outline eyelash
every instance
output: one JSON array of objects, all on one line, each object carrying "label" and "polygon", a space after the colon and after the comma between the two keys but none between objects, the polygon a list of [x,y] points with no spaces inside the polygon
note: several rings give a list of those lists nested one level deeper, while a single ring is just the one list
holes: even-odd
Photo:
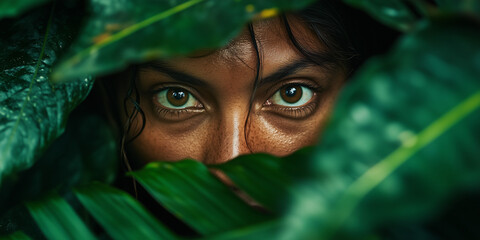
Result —
[{"label": "eyelash", "polygon": [[184,87],[176,86],[162,86],[162,87],[153,91],[152,92],[152,96],[151,98],[154,103],[153,102],[154,109],[158,116],[163,119],[170,120],[177,120],[183,118],[187,119],[189,117],[189,113],[191,117],[192,116],[203,111],[205,109],[195,108],[190,108],[176,109],[164,107],[161,106],[161,104],[156,103],[157,99],[156,98],[157,94],[165,90],[175,88],[183,89],[189,93],[189,94],[195,98],[197,98],[191,92],[188,88]]},{"label": "eyelash", "polygon": [[[318,100],[320,94],[323,90],[323,88],[315,84],[308,82],[294,83],[296,82],[285,82],[280,85],[281,86],[274,88],[277,89],[274,94],[278,91],[284,87],[291,85],[303,86],[311,90],[314,94],[312,98],[306,105],[297,107],[288,107],[271,104],[267,105],[267,104],[262,105],[269,111],[272,111],[283,116],[289,117],[295,119],[299,119],[304,118],[312,114],[315,110],[319,104],[319,98]],[[269,99],[274,95],[272,94],[268,99]]]},{"label": "eyelash", "polygon": [[162,119],[162,120],[171,121],[185,120],[198,114],[204,111],[204,109],[193,109],[189,108],[181,109],[172,109],[164,108],[155,104],[154,107],[158,117]]}]

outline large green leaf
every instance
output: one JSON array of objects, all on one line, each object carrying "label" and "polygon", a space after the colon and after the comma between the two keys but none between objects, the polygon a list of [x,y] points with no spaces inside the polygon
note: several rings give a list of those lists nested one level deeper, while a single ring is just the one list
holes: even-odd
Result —
[{"label": "large green leaf", "polygon": [[243,155],[224,164],[210,166],[213,168],[217,168],[223,171],[238,187],[246,192],[263,206],[268,209],[275,212],[283,212],[289,204],[291,196],[295,194],[294,183],[299,181],[303,178],[308,178],[307,173],[302,165],[312,152],[312,148],[305,148],[287,157],[281,158],[276,157],[266,154]]},{"label": "large green leaf", "polygon": [[114,72],[131,63],[150,60],[155,58],[189,53],[195,50],[216,48],[225,45],[228,41],[239,33],[244,24],[254,16],[269,17],[284,9],[299,9],[313,0],[288,1],[278,0],[255,1],[251,0],[238,1],[228,0],[177,0],[153,2],[149,0],[134,1],[130,0],[90,0],[91,15],[81,33],[80,38],[76,42],[67,57],[63,59],[55,69],[53,79],[58,81],[87,74],[102,74]]},{"label": "large green leaf", "polygon": [[[72,114],[72,118],[68,123],[65,133],[55,141],[40,159],[29,169],[18,174],[18,179],[14,181],[5,181],[0,192],[0,233],[9,233],[16,230],[23,231],[35,239],[41,234],[32,219],[26,217],[23,208],[19,208],[18,204],[44,196],[42,201],[38,202],[38,207],[43,208],[42,204],[51,204],[44,194],[54,189],[65,197],[71,196],[70,190],[73,186],[95,180],[107,182],[111,182],[116,172],[116,167],[118,163],[116,146],[111,131],[104,121],[97,116],[85,115],[85,109],[79,109]],[[75,201],[72,206],[76,208]],[[42,225],[38,226],[43,229]]]},{"label": "large green leaf", "polygon": [[244,155],[234,159],[224,164],[211,166],[222,170],[236,185],[236,186],[245,191],[246,193],[271,211],[284,209],[287,204],[288,206],[286,195],[291,194],[289,188],[293,183],[292,177],[288,173],[288,169],[282,168],[285,164],[285,159],[276,157],[266,154],[256,154],[252,155]]},{"label": "large green leaf", "polygon": [[316,236],[322,238],[337,236],[356,238],[374,228],[387,222],[397,222],[408,219],[418,222],[428,217],[431,212],[447,200],[448,196],[480,186],[480,161],[478,161],[480,137],[480,83],[477,78],[480,74],[480,50],[478,24],[454,19],[445,19],[434,23],[423,30],[405,37],[388,56],[373,60],[355,77],[340,99],[331,125],[323,136],[323,140],[311,162],[311,167],[323,180],[297,186],[305,194],[299,194],[291,208],[287,221],[304,220],[302,227],[283,234],[299,236]]},{"label": "large green leaf", "polygon": [[5,0],[0,2],[0,18],[8,17],[12,17],[20,14],[32,8],[41,4],[50,1],[48,0]]},{"label": "large green leaf", "polygon": [[35,159],[41,155],[49,144],[63,132],[67,117],[74,107],[82,101],[91,89],[93,82],[90,78],[52,86],[48,78],[51,66],[57,57],[70,42],[72,35],[70,28],[74,28],[80,19],[72,9],[67,9],[58,4],[57,12],[50,6],[42,8],[19,20],[9,19],[0,22],[0,26],[2,30],[0,60],[0,179],[0,186],[6,177],[11,176],[17,172],[29,168],[34,163]]},{"label": "large green leaf", "polygon": [[80,184],[84,184],[90,181],[94,180],[106,182],[112,182],[116,171],[118,162],[117,151],[113,134],[106,123],[97,116],[86,115],[82,117],[83,111],[77,111],[67,125],[65,133],[53,143],[50,147],[34,165],[30,169],[18,173],[15,179],[6,179],[0,189],[0,216],[14,205],[40,196],[45,193],[55,189],[61,194],[70,190],[71,187]]},{"label": "large green leaf", "polygon": [[124,192],[100,183],[93,183],[80,188],[77,188],[75,192],[77,197],[83,205],[90,213],[103,227],[112,238],[117,239],[175,239],[176,237],[167,229],[162,225],[138,202],[131,196]]},{"label": "large green leaf", "polygon": [[252,208],[234,194],[231,190],[212,175],[208,170],[206,166],[199,162],[191,160],[185,160],[177,163],[159,162],[151,163],[141,170],[131,173],[145,188],[153,197],[180,219],[202,234],[207,235],[250,225],[270,219],[267,216]]},{"label": "large green leaf", "polygon": [[57,194],[51,194],[39,200],[25,203],[26,204],[31,214],[45,235],[49,239],[76,239],[80,240],[87,239],[96,239],[68,203]]}]

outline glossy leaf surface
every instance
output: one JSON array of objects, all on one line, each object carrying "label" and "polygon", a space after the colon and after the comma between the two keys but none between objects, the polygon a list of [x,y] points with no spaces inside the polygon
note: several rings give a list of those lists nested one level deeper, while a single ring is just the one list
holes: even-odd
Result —
[{"label": "glossy leaf surface", "polygon": [[80,240],[89,239],[96,239],[93,235],[68,203],[57,194],[52,194],[40,200],[29,202],[26,204],[31,214],[40,228],[48,239],[76,239]]},{"label": "glossy leaf surface", "polygon": [[250,207],[233,193],[229,188],[213,176],[208,170],[206,166],[196,161],[188,160],[175,163],[159,162],[151,163],[144,169],[131,173],[145,188],[155,199],[180,219],[202,234],[207,235],[250,225],[267,220],[267,216]]},{"label": "glossy leaf surface", "polygon": [[81,115],[75,112],[67,125],[65,133],[52,144],[30,169],[18,173],[16,179],[6,179],[0,190],[0,215],[5,211],[22,201],[29,200],[40,197],[43,194],[55,189],[60,195],[68,191],[74,186],[87,183],[94,180],[105,182],[113,182],[118,164],[117,151],[113,134],[106,123],[102,119],[97,116],[85,115]]},{"label": "glossy leaf surface", "polygon": [[10,0],[3,0],[5,1],[0,1],[0,19],[6,17],[13,17],[18,15],[28,10],[41,4],[50,1],[48,0],[14,0],[16,1]]},{"label": "glossy leaf surface", "polygon": [[28,16],[19,20],[5,20],[0,22],[2,30],[0,60],[0,157],[0,186],[6,177],[28,168],[33,165],[35,159],[41,155],[49,144],[62,133],[69,113],[86,97],[94,82],[90,78],[57,85],[50,83],[48,77],[51,66],[63,49],[71,40],[70,27],[74,27],[77,20],[74,13],[66,17],[67,11],[55,12],[52,7],[39,9]]},{"label": "glossy leaf surface", "polygon": [[138,202],[131,196],[124,192],[116,189],[104,184],[98,183],[93,183],[84,187],[76,189],[76,195],[82,204],[106,231],[113,239],[175,239],[175,237],[162,225]]},{"label": "glossy leaf surface", "polygon": [[290,203],[291,198],[295,193],[295,189],[292,188],[295,182],[299,181],[303,178],[308,178],[307,173],[302,165],[308,159],[312,152],[313,148],[305,148],[287,157],[279,158],[266,154],[257,154],[241,156],[221,165],[213,165],[212,168],[217,168],[223,171],[238,187],[246,192],[263,206],[274,212],[283,212]]},{"label": "glossy leaf surface", "polygon": [[255,16],[264,17],[270,17],[285,9],[300,9],[312,0],[288,1],[271,0],[259,1],[248,0],[244,1],[186,0],[161,1],[154,4],[148,0],[135,1],[127,0],[123,1],[113,0],[106,1],[90,0],[91,15],[81,33],[67,57],[63,59],[55,69],[53,75],[54,81],[59,81],[88,74],[103,74],[110,73],[123,68],[132,63],[144,62],[155,58],[190,53],[196,50],[217,48],[226,44],[229,40],[237,35],[248,20]]}]

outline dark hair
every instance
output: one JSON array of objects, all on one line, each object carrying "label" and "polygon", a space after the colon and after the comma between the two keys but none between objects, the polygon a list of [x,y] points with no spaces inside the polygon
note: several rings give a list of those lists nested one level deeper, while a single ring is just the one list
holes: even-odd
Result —
[{"label": "dark hair", "polygon": [[[321,64],[330,63],[326,66],[343,68],[348,77],[354,73],[358,66],[366,59],[372,55],[383,52],[397,36],[396,32],[379,24],[364,13],[349,7],[337,0],[320,0],[305,9],[300,11],[281,15],[280,18],[291,43],[303,56],[314,63]],[[140,106],[140,97],[136,84],[139,66],[131,66],[128,71],[131,75],[129,79],[129,87],[123,99],[124,105],[123,113],[116,111],[113,114],[114,119],[121,128],[120,114],[126,114],[127,120],[122,127],[120,140],[121,148],[121,156],[127,169],[131,170],[125,150],[126,145],[139,136],[145,127],[145,115]],[[318,52],[310,50],[300,43],[290,22],[293,17],[306,25],[322,44],[326,47],[326,51]],[[247,27],[251,38],[251,42],[256,52],[257,61],[253,92],[250,101],[251,110],[254,93],[260,76],[261,62],[260,50],[256,40],[254,29],[251,22]],[[118,97],[115,90],[116,79],[105,78],[101,83],[110,102],[116,105]],[[132,124],[137,117],[142,117],[142,125],[132,127]],[[248,129],[247,127],[250,111],[249,111],[244,129]],[[132,109],[127,108],[128,103],[132,104]],[[138,131],[131,135],[134,129]],[[246,139],[248,132],[244,132]],[[127,136],[133,136],[128,139]]]}]

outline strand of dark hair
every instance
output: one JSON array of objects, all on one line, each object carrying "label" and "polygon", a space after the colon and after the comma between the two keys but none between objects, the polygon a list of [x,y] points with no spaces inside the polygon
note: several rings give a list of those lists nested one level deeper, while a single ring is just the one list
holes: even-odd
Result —
[{"label": "strand of dark hair", "polygon": [[[145,128],[146,120],[145,114],[140,105],[140,95],[136,84],[138,76],[138,67],[134,65],[132,72],[132,76],[130,80],[129,88],[123,102],[124,102],[124,112],[127,116],[127,120],[124,125],[124,130],[122,134],[120,146],[121,152],[121,157],[128,171],[133,171],[127,155],[126,150],[126,145],[130,143],[140,135]],[[132,124],[139,114],[142,119],[142,123],[140,128],[134,136],[127,140],[127,138],[132,130]],[[135,194],[136,197],[138,197],[138,193],[137,188],[136,181],[132,176],[132,181]],[[133,106],[131,112],[127,108],[128,102]]]},{"label": "strand of dark hair", "polygon": [[250,97],[248,111],[246,119],[244,125],[244,132],[245,142],[250,152],[253,152],[251,147],[250,147],[248,139],[248,135],[250,127],[248,126],[251,112],[253,104],[261,71],[261,60],[260,53],[255,34],[254,28],[252,23],[248,23],[248,28],[251,39],[252,44],[254,48],[256,56],[256,61],[257,59],[255,70],[255,76],[253,84],[252,93]]}]

